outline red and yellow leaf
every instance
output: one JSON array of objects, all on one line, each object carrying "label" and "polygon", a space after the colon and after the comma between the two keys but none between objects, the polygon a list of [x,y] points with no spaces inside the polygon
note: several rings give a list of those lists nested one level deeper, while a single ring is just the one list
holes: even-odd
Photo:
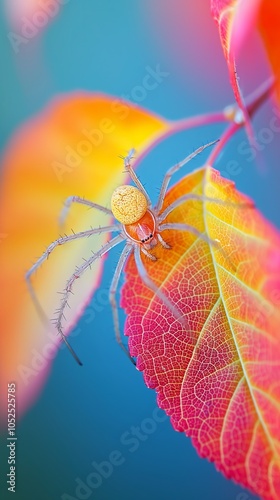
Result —
[{"label": "red and yellow leaf", "polygon": [[276,83],[279,97],[280,63],[279,38],[280,8],[279,0],[211,0],[211,12],[219,28],[220,37],[222,46],[229,70],[230,80],[238,105],[243,111],[247,119],[246,110],[243,101],[236,70],[236,60],[247,39],[254,30],[259,29],[266,49],[267,55],[276,78]]},{"label": "red and yellow leaf", "polygon": [[256,21],[258,14],[258,10],[262,0],[211,0],[211,11],[214,18],[218,25],[222,46],[226,60],[229,64],[231,56],[237,57],[242,47],[247,36],[255,27]]},{"label": "red and yellow leaf", "polygon": [[257,14],[257,10],[260,0],[211,0],[211,11],[214,19],[218,25],[222,47],[228,67],[230,80],[237,104],[243,113],[249,137],[253,140],[253,132],[251,127],[250,120],[242,95],[238,80],[236,65],[236,59],[239,51],[250,29],[254,28],[254,22]]},{"label": "red and yellow leaf", "polygon": [[[164,120],[120,100],[99,95],[94,96],[83,93],[57,99],[39,115],[21,128],[11,141],[3,159],[0,206],[0,259],[2,264],[0,277],[1,299],[1,326],[0,349],[2,356],[0,370],[1,390],[4,395],[7,381],[17,381],[19,413],[28,407],[42,385],[58,347],[59,339],[54,330],[46,331],[37,314],[28,292],[24,277],[26,272],[50,243],[59,236],[58,218],[66,198],[72,195],[81,196],[109,207],[111,193],[116,186],[125,182],[127,178],[123,171],[123,163],[119,156],[134,146],[140,153],[156,138],[168,130],[169,126]],[[33,279],[34,287],[47,316],[51,319],[60,302],[60,296],[56,293],[64,290],[66,281],[82,261],[101,246],[106,237],[101,235],[89,239],[72,242],[55,250]],[[99,261],[76,285],[67,316],[66,330],[78,320],[100,280],[102,265]],[[108,217],[82,206],[72,206],[64,231],[68,234],[73,230],[77,231],[108,224]],[[1,405],[1,415],[7,415],[6,409]]]},{"label": "red and yellow leaf", "polygon": [[173,247],[168,251],[159,245],[153,250],[158,259],[155,263],[144,256],[144,263],[149,275],[187,319],[189,330],[183,329],[182,325],[162,303],[154,293],[147,289],[137,274],[133,257],[128,261],[126,269],[126,282],[122,290],[122,303],[128,315],[125,331],[129,338],[130,353],[137,358],[137,366],[143,373],[147,386],[156,390],[158,397],[158,404],[168,414],[175,429],[184,432],[189,436],[200,455],[209,459],[228,477],[247,487],[266,500],[279,499],[280,493],[280,236],[256,209],[244,207],[247,198],[236,191],[233,182],[224,179],[213,168],[207,167],[198,170],[184,178],[167,193],[165,207],[184,194],[194,193],[225,201],[228,205],[211,202],[187,201],[168,216],[168,221],[190,224],[213,240],[219,240],[223,251],[188,232],[170,230],[162,233],[164,239]]}]

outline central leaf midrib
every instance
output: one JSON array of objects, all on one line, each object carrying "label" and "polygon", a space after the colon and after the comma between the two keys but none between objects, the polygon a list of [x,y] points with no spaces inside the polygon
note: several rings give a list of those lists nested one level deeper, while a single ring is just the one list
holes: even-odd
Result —
[{"label": "central leaf midrib", "polygon": [[[209,245],[211,257],[212,257],[213,267],[221,299],[232,337],[245,380],[259,421],[262,428],[272,451],[275,456],[277,455],[273,441],[263,420],[261,412],[256,401],[253,393],[251,388],[250,379],[247,373],[244,365],[243,360],[238,347],[230,317],[227,310],[220,281],[215,259],[211,245]],[[203,213],[203,217],[205,230],[208,237],[210,238],[207,222],[206,215],[206,203],[202,201]],[[206,197],[205,188],[205,184],[206,180],[205,178],[207,170],[205,172],[203,182],[203,193]]]}]

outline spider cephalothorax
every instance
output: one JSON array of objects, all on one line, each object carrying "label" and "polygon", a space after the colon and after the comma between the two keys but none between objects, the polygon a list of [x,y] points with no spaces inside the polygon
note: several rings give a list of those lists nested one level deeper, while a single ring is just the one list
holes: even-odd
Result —
[{"label": "spider cephalothorax", "polygon": [[123,229],[127,237],[131,239],[132,241],[141,245],[146,251],[150,250],[157,245],[156,228],[156,223],[154,215],[150,210],[147,210],[145,214],[137,221],[131,224],[123,225]]}]

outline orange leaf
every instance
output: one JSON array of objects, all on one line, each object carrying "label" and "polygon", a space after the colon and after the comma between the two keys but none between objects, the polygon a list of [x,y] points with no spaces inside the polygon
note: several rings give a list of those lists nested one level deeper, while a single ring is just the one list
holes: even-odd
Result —
[{"label": "orange leaf", "polygon": [[280,97],[280,61],[279,38],[280,12],[280,4],[278,0],[262,0],[259,11],[258,19],[257,23],[264,42],[265,47],[267,52],[267,55],[272,67],[272,69],[275,75],[278,95],[278,100]]},{"label": "orange leaf", "polygon": [[220,248],[184,230],[167,230],[161,233],[165,241],[171,245],[171,250],[157,245],[153,251],[157,258],[156,263],[143,255],[143,262],[150,277],[187,320],[189,328],[183,328],[182,324],[151,290],[146,287],[138,276],[133,257],[128,262],[126,268],[126,282],[122,290],[122,303],[128,315],[126,327],[131,355],[137,357],[137,366],[143,373],[147,386],[156,390],[158,397],[158,404],[168,414],[175,429],[184,432],[189,436],[200,455],[214,462],[223,473],[267,500],[275,500],[280,498],[280,444],[279,440],[280,418],[280,236],[255,208],[248,208],[248,199],[237,191],[231,181],[223,179],[217,171],[206,166],[185,177],[169,191],[165,199],[164,208],[183,195],[193,193],[225,201],[225,204],[203,201],[187,201],[168,215],[167,220],[191,225],[208,238],[220,241]]},{"label": "orange leaf", "polygon": [[[9,145],[4,158],[1,188],[0,214],[0,257],[2,264],[0,280],[1,296],[1,331],[0,350],[3,356],[0,368],[1,389],[4,393],[7,381],[16,381],[20,414],[29,405],[42,385],[58,346],[59,338],[52,327],[47,331],[39,319],[29,295],[24,277],[26,272],[50,243],[59,236],[58,217],[67,196],[77,195],[108,207],[113,189],[126,180],[123,170],[123,162],[118,156],[126,153],[133,145],[139,152],[169,128],[166,121],[120,100],[99,95],[94,96],[83,93],[57,99],[39,115],[21,128]],[[56,293],[64,290],[66,281],[82,261],[103,244],[107,237],[101,236],[70,242],[65,246],[56,249],[33,278],[34,287],[48,317],[53,318],[55,310],[60,303],[60,296]],[[99,281],[102,267],[99,261],[75,287],[75,293],[71,302],[71,309],[67,310],[66,331],[82,313]],[[82,206],[73,206],[63,232],[79,231],[108,223],[108,216]],[[6,409],[1,405],[1,416],[7,415]]]}]

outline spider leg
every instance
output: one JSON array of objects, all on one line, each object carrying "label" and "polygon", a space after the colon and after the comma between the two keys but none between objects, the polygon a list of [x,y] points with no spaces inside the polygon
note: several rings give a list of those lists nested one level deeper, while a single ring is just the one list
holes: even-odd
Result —
[{"label": "spider leg", "polygon": [[186,231],[190,232],[194,234],[203,240],[210,245],[212,245],[216,247],[230,264],[234,272],[236,272],[236,268],[232,262],[229,256],[225,251],[221,245],[218,240],[214,240],[210,238],[206,235],[194,227],[190,225],[181,223],[165,223],[160,225],[160,229],[158,230],[163,231],[168,229],[175,230]]},{"label": "spider leg", "polygon": [[145,285],[153,291],[163,303],[172,313],[180,322],[184,328],[188,328],[188,324],[186,318],[182,314],[177,308],[149,277],[146,269],[145,268],[141,258],[141,251],[138,245],[135,245],[134,250],[135,260],[138,272]]},{"label": "spider leg", "polygon": [[173,166],[169,169],[168,170],[165,175],[162,183],[158,200],[157,205],[156,203],[155,210],[156,214],[158,214],[161,210],[166,193],[171,177],[187,163],[200,153],[205,149],[215,144],[219,140],[216,140],[209,143],[198,148],[192,153],[185,158],[185,159]]},{"label": "spider leg", "polygon": [[117,342],[135,366],[135,362],[130,355],[128,350],[122,341],[120,330],[118,311],[117,303],[116,298],[116,294],[120,277],[124,266],[127,259],[133,249],[133,245],[126,244],[122,252],[114,274],[110,287],[109,294],[109,298],[112,310],[115,334]]},{"label": "spider leg", "polygon": [[76,233],[59,238],[49,245],[43,254],[27,272],[25,276],[29,292],[34,303],[38,311],[40,311],[40,316],[43,316],[45,319],[45,313],[42,314],[42,310],[32,285],[31,282],[31,277],[34,273],[43,263],[57,246],[60,246],[73,240],[90,237],[91,235],[107,232],[119,231],[120,229],[118,225],[114,225],[112,226],[107,226],[99,228],[92,229],[85,231]]},{"label": "spider leg", "polygon": [[125,166],[126,171],[128,172],[131,178],[137,187],[143,194],[147,200],[148,202],[149,207],[151,207],[152,203],[150,198],[146,190],[138,177],[132,167],[130,162],[133,155],[135,151],[136,150],[132,149],[127,156],[123,158]]},{"label": "spider leg", "polygon": [[[44,324],[49,328],[49,320],[44,311],[38,299],[34,289],[31,282],[31,277],[34,273],[43,263],[47,259],[51,253],[56,247],[64,244],[70,241],[91,236],[97,234],[104,232],[109,232],[118,231],[119,227],[117,225],[113,226],[108,226],[106,227],[93,229],[70,235],[59,238],[51,244],[48,247],[41,257],[37,261],[30,269],[25,276],[27,287],[33,303],[38,314]],[[66,338],[64,336],[63,339],[67,346],[78,363],[81,364],[80,360],[77,357]]]},{"label": "spider leg", "polygon": [[254,203],[236,203],[209,197],[202,195],[198,195],[194,193],[190,193],[180,197],[168,206],[158,217],[160,223],[175,209],[187,201],[191,200],[195,200],[203,202],[211,202],[225,206],[232,206],[238,208],[255,208]]},{"label": "spider leg", "polygon": [[150,260],[155,261],[157,260],[157,258],[147,250],[143,247],[141,247],[141,250],[143,254],[147,256]]},{"label": "spider leg", "polygon": [[171,247],[168,243],[167,244],[160,234],[159,232],[157,235],[158,240],[163,247],[163,248],[168,249],[172,248]]},{"label": "spider leg", "polygon": [[62,327],[62,320],[65,319],[64,312],[65,308],[68,304],[69,293],[72,293],[72,288],[74,283],[76,279],[80,278],[83,273],[99,258],[103,256],[115,246],[120,243],[124,240],[123,236],[120,234],[108,242],[99,250],[95,253],[80,266],[76,270],[67,281],[66,285],[61,302],[61,306],[57,311],[57,317],[55,320],[55,326],[63,341],[68,345],[68,343]]},{"label": "spider leg", "polygon": [[82,204],[98,210],[108,215],[113,216],[112,211],[109,209],[100,205],[90,201],[78,196],[70,196],[65,200],[64,205],[64,207],[63,207],[59,217],[59,226],[63,226],[72,204],[75,203]]}]

